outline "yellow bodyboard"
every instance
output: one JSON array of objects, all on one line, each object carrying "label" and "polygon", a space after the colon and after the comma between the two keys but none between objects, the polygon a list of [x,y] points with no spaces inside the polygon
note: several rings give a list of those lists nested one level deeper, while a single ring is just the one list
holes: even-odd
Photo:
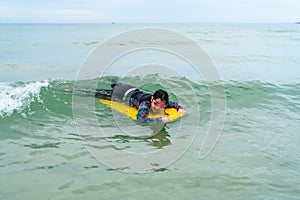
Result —
[{"label": "yellow bodyboard", "polygon": [[[119,102],[101,99],[100,98],[99,102],[107,106],[112,108],[112,109],[125,115],[130,117],[133,120],[137,120],[137,117],[136,117],[138,110],[135,108],[124,104]],[[177,114],[177,109],[173,108],[166,108],[165,112],[170,120],[173,121],[177,119],[178,118],[182,117],[182,113]],[[149,118],[154,118],[163,117],[164,115],[163,113],[159,114],[152,114],[150,113],[146,116]]]}]

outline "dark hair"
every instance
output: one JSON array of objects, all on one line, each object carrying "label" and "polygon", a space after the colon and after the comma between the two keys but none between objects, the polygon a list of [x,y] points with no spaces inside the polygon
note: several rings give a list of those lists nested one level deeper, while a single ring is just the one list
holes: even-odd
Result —
[{"label": "dark hair", "polygon": [[153,95],[154,100],[155,99],[159,99],[157,98],[161,99],[161,100],[166,102],[167,104],[169,100],[168,101],[169,96],[168,98],[168,93],[165,91],[161,89],[160,89],[156,91],[155,91]]}]

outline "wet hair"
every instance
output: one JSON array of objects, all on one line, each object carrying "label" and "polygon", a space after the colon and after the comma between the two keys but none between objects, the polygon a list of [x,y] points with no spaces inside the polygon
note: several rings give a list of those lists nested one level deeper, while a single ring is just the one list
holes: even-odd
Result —
[{"label": "wet hair", "polygon": [[156,91],[155,91],[153,95],[154,100],[155,99],[159,99],[158,98],[165,102],[166,103],[168,103],[169,99],[168,101],[169,96],[168,98],[168,93],[165,91],[161,89],[160,89]]}]

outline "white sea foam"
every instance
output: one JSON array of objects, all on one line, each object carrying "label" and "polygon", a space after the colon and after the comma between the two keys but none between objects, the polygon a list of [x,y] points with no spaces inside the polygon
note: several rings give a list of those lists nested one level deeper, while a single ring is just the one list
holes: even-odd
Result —
[{"label": "white sea foam", "polygon": [[3,117],[12,115],[14,111],[20,112],[27,106],[36,99],[39,99],[40,91],[42,87],[46,87],[50,84],[46,81],[36,81],[38,82],[20,83],[0,83],[0,116]]}]

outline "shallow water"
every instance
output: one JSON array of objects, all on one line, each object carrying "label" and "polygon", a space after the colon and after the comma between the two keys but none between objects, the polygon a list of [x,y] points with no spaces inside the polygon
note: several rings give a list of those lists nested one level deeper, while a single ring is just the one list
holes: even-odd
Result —
[{"label": "shallow water", "polygon": [[[300,165],[299,136],[300,107],[299,56],[295,51],[299,46],[299,28],[292,25],[259,25],[162,25],[183,32],[196,40],[208,50],[224,80],[214,84],[224,85],[226,98],[226,116],[221,136],[212,152],[203,159],[199,158],[201,145],[209,128],[211,119],[211,97],[206,82],[202,80],[195,81],[185,77],[171,78],[157,75],[122,77],[106,77],[98,79],[99,87],[108,88],[111,79],[117,79],[132,84],[139,84],[145,91],[153,91],[158,88],[169,89],[171,97],[183,105],[188,115],[161,130],[154,127],[139,125],[119,113],[115,113],[92,97],[81,94],[73,95],[76,73],[84,57],[103,40],[106,36],[138,25],[123,25],[111,27],[110,25],[60,25],[62,32],[55,32],[57,25],[1,25],[0,31],[14,34],[1,34],[1,43],[12,47],[7,49],[0,45],[4,56],[0,58],[2,70],[0,88],[0,195],[1,199],[156,199],[298,199],[300,192],[300,175],[298,170]],[[83,112],[75,119],[74,109],[81,107]],[[81,84],[88,87],[82,89],[89,90],[91,81],[87,80]],[[140,167],[144,170],[131,172],[132,166]],[[94,109],[86,107],[86,102],[92,102]],[[74,107],[74,97],[78,100]],[[252,47],[244,48],[249,43]],[[67,53],[59,47],[66,48]]]},{"label": "shallow water", "polygon": [[[300,114],[300,102],[296,95],[300,88],[300,84],[286,85],[275,85],[259,82],[226,82],[227,115],[221,137],[214,149],[205,159],[199,159],[200,146],[202,142],[210,120],[209,97],[205,85],[192,83],[194,88],[199,88],[199,99],[200,127],[193,143],[183,154],[179,159],[162,167],[166,158],[162,157],[162,162],[149,160],[150,168],[139,174],[126,172],[131,170],[126,160],[115,157],[112,150],[131,152],[140,156],[142,152],[147,154],[162,150],[172,145],[179,126],[183,126],[186,130],[181,136],[190,137],[189,127],[194,127],[196,123],[189,115],[172,124],[152,138],[139,137],[153,134],[151,129],[134,124],[127,118],[117,113],[113,113],[110,109],[95,101],[98,120],[102,122],[100,127],[88,124],[91,119],[84,118],[87,124],[86,133],[78,133],[74,125],[72,114],[72,97],[70,91],[73,81],[51,81],[42,84],[20,83],[16,84],[11,90],[18,88],[35,87],[40,89],[39,93],[30,92],[26,98],[22,99],[23,105],[11,114],[2,113],[1,126],[1,188],[4,199],[17,199],[25,195],[28,199],[37,197],[60,198],[94,198],[98,196],[104,198],[146,198],[151,199],[158,194],[161,198],[180,199],[187,197],[192,199],[200,197],[210,198],[229,197],[234,199],[255,197],[259,199],[288,198],[297,198],[299,191],[299,174],[298,169],[300,161],[298,147],[299,137],[297,133],[299,126]],[[89,153],[90,148],[96,148],[109,153],[105,158]],[[182,102],[188,112],[193,112],[193,106],[186,102]],[[98,131],[91,135],[88,132],[89,128],[105,132],[105,138]],[[111,159],[117,163],[114,167],[106,163],[107,159]],[[131,128],[137,125],[138,132]],[[118,125],[114,124],[118,116]],[[191,96],[187,90],[187,97]],[[140,161],[136,160],[137,166]]]}]

